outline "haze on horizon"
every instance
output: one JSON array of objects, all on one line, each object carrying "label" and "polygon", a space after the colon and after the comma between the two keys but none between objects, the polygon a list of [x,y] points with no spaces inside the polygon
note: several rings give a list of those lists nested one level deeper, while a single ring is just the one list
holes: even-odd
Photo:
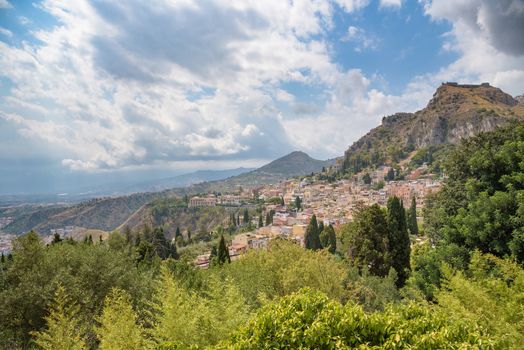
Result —
[{"label": "haze on horizon", "polygon": [[375,0],[232,1],[218,0],[199,2],[190,0],[142,2],[138,1],[0,1],[0,194],[71,191],[101,183],[109,184],[164,177],[200,169],[221,169],[259,166],[294,150],[301,150],[318,159],[339,157],[350,144],[378,124],[384,115],[422,108],[443,80],[473,83],[488,82],[515,96],[524,92],[524,0]]}]

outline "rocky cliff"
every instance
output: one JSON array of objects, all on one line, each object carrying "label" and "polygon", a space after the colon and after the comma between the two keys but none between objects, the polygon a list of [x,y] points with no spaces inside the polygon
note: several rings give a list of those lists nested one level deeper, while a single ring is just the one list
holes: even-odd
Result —
[{"label": "rocky cliff", "polygon": [[490,131],[512,119],[524,118],[524,104],[501,90],[486,83],[479,85],[462,85],[455,83],[444,83],[437,90],[425,108],[414,113],[399,113],[383,118],[381,125],[371,131],[351,146],[345,153],[342,163],[342,169],[351,172],[356,172],[365,167],[372,165],[386,164],[398,161],[407,156],[413,150],[433,145],[450,144],[455,144],[464,138],[472,136],[481,132]]}]

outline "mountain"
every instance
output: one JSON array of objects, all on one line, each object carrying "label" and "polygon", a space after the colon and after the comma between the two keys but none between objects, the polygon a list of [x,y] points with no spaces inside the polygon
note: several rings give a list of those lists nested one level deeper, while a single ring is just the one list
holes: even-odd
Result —
[{"label": "mountain", "polygon": [[240,186],[254,186],[275,183],[277,183],[291,177],[301,176],[321,171],[323,167],[328,167],[335,164],[335,160],[318,160],[311,157],[306,153],[299,151],[294,151],[259,168],[246,173],[223,180],[199,184],[191,187],[191,192],[203,192],[216,191],[220,192],[229,191],[236,189]]},{"label": "mountain", "polygon": [[461,139],[473,136],[481,132],[490,131],[514,119],[524,119],[524,104],[501,90],[486,83],[479,85],[463,85],[455,83],[443,83],[437,90],[425,108],[414,113],[399,113],[383,118],[381,125],[373,129],[357,141],[346,151],[341,163],[342,170],[346,172],[355,173],[369,166],[396,163],[410,155],[412,151],[430,147],[458,143]]},{"label": "mountain", "polygon": [[125,189],[126,192],[155,192],[177,187],[187,187],[199,183],[220,180],[239,175],[254,170],[251,168],[238,167],[240,168],[221,170],[200,170],[193,172],[176,176],[163,179],[153,180],[143,182],[130,186]]},{"label": "mountain", "polygon": [[[225,192],[235,190],[240,186],[253,186],[278,182],[289,177],[309,174],[320,170],[333,164],[333,161],[324,161],[313,159],[303,152],[293,152],[255,170],[251,170],[243,168],[216,171],[206,170],[140,184],[127,190],[133,192],[139,189],[162,190],[172,187],[171,189],[160,192],[137,193],[132,195],[108,197],[89,200],[75,205],[35,205],[23,207],[0,209],[0,215],[14,217],[13,222],[1,229],[7,233],[20,234],[34,229],[43,234],[49,233],[51,229],[62,228],[66,226],[72,226],[109,231],[113,230],[126,223],[133,227],[145,223],[157,224],[161,223],[170,226],[177,224],[200,230],[227,219],[228,215],[223,211],[209,213],[204,211],[195,213],[193,222],[184,210],[178,208],[176,212],[168,211],[164,207],[165,201],[173,201],[175,197],[180,197],[186,194],[191,195],[210,192]],[[166,215],[154,215],[155,211],[166,213]],[[222,178],[222,180],[204,181],[213,178]],[[164,208],[165,210],[159,211],[158,208]]]}]

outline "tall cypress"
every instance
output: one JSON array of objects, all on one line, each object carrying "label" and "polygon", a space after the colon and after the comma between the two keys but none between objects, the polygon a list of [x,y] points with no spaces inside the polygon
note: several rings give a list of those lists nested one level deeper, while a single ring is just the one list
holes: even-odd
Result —
[{"label": "tall cypress", "polygon": [[408,226],[409,230],[412,235],[418,235],[419,233],[417,220],[416,201],[415,196],[413,196],[412,199],[410,208],[408,214]]},{"label": "tall cypress", "polygon": [[246,225],[249,223],[249,213],[247,207],[244,211],[243,216],[243,224]]},{"label": "tall cypress", "polygon": [[409,274],[410,264],[410,240],[407,228],[405,209],[404,208],[402,202],[397,196],[389,197],[387,205],[388,241],[388,251],[392,267],[396,270],[398,277],[397,284],[399,287],[403,286]]},{"label": "tall cypress", "polygon": [[231,262],[228,248],[227,246],[223,235],[222,234],[219,242],[217,255],[218,265],[222,265],[227,262],[227,264]]},{"label": "tall cypress", "polygon": [[182,236],[179,226],[178,228],[177,226],[175,234],[175,239],[177,239],[177,238]]},{"label": "tall cypress", "polygon": [[315,215],[313,215],[309,223],[305,233],[304,239],[305,247],[306,249],[317,250],[322,248],[319,235],[317,220]]},{"label": "tall cypress", "polygon": [[260,213],[259,217],[258,226],[259,228],[264,226],[262,216]]},{"label": "tall cypress", "polygon": [[320,238],[321,242],[323,248],[327,248],[329,252],[334,253],[335,253],[336,249],[336,235],[333,227],[331,224],[326,227],[323,230],[320,234]]}]

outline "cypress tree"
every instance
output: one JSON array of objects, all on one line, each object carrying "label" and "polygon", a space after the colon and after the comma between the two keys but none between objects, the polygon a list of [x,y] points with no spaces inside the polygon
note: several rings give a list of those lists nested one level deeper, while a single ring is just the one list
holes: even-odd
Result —
[{"label": "cypress tree", "polygon": [[247,207],[244,211],[243,216],[243,224],[246,225],[249,223],[249,215]]},{"label": "cypress tree", "polygon": [[299,196],[296,196],[295,199],[295,206],[297,210],[301,210],[301,206],[302,202]]},{"label": "cypress tree", "polygon": [[3,252],[2,251],[1,256],[0,263],[4,264],[6,260],[6,259]]},{"label": "cypress tree", "polygon": [[281,206],[285,206],[285,202],[283,197],[281,195],[280,200],[280,204]]},{"label": "cypress tree", "polygon": [[401,200],[396,196],[388,199],[387,207],[388,239],[388,251],[392,267],[395,269],[398,275],[397,286],[403,286],[408,276],[410,267],[410,241],[407,227],[405,211]]},{"label": "cypress tree", "polygon": [[269,212],[266,214],[266,218],[265,220],[266,226],[270,225],[271,223],[270,213]]},{"label": "cypress tree", "polygon": [[259,215],[258,228],[259,226],[259,228],[263,226],[263,222],[262,215]]},{"label": "cypress tree", "polygon": [[318,229],[319,235],[323,232],[324,228],[323,220],[322,222],[321,220],[318,224]]},{"label": "cypress tree", "polygon": [[212,246],[211,252],[210,253],[209,262],[209,266],[215,266],[218,262],[218,254],[216,246]]},{"label": "cypress tree", "polygon": [[177,239],[177,238],[182,236],[179,226],[178,228],[177,226],[175,234],[175,239]]},{"label": "cypress tree", "polygon": [[189,228],[188,227],[187,234],[188,242],[191,242],[191,232]]},{"label": "cypress tree", "polygon": [[240,212],[237,217],[237,226],[240,226]]},{"label": "cypress tree", "polygon": [[223,235],[221,235],[221,236],[218,247],[217,255],[218,265],[222,265],[227,262],[227,264],[231,262],[229,254],[229,251],[227,246]]},{"label": "cypress tree", "polygon": [[334,253],[335,253],[336,249],[336,235],[333,227],[331,224],[326,227],[323,230],[320,235],[320,237],[321,243],[323,248],[327,248],[329,252]]},{"label": "cypress tree", "polygon": [[53,237],[53,240],[51,244],[55,244],[61,242],[62,240],[60,236],[60,234],[56,233],[55,233]]},{"label": "cypress tree", "polygon": [[416,204],[416,200],[414,196],[413,195],[410,208],[408,214],[408,226],[409,230],[412,235],[418,235],[419,233],[417,219]]},{"label": "cypress tree", "polygon": [[309,223],[305,233],[304,239],[305,247],[306,249],[317,250],[322,248],[319,235],[317,220],[315,215],[313,215]]}]

